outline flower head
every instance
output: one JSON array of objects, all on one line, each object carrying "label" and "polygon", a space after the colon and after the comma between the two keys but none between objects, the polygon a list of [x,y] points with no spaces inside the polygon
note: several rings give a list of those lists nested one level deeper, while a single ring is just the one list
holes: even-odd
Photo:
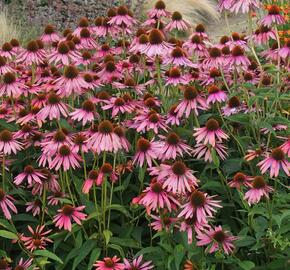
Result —
[{"label": "flower head", "polygon": [[54,225],[60,229],[64,228],[66,230],[71,231],[72,227],[71,223],[73,219],[78,225],[81,225],[81,221],[86,219],[87,214],[82,213],[82,210],[84,210],[85,206],[74,207],[74,206],[69,205],[65,205],[60,209],[57,211],[59,212],[58,214],[54,216],[53,222],[56,224]]}]

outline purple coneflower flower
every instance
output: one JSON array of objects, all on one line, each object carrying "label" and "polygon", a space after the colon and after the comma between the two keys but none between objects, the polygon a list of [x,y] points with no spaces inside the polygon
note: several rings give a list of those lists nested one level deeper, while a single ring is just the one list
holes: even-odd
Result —
[{"label": "purple coneflower flower", "polygon": [[217,226],[217,227],[198,233],[197,236],[198,241],[197,242],[197,246],[199,246],[210,245],[206,248],[207,252],[212,253],[220,249],[221,249],[228,255],[233,252],[234,248],[235,248],[233,243],[231,243],[239,238],[235,236],[231,236],[228,231],[224,231],[221,226]]}]

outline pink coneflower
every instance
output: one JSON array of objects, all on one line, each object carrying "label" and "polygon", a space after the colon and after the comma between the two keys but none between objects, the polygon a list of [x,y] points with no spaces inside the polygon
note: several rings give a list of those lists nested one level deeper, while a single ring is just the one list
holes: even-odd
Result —
[{"label": "pink coneflower", "polygon": [[231,54],[231,55],[229,59],[229,64],[233,67],[239,69],[248,69],[246,68],[250,65],[250,61],[248,58],[244,53],[244,49],[243,48],[239,46],[236,46],[232,49]]},{"label": "pink coneflower", "polygon": [[[42,209],[42,204],[41,200],[37,199],[36,200],[29,202],[28,202],[24,205],[28,206],[26,208],[26,212],[30,212],[31,211],[33,216],[36,216],[40,214]],[[47,209],[45,209],[45,212],[47,212]]]},{"label": "pink coneflower", "polygon": [[190,28],[190,24],[184,20],[183,19],[181,13],[180,13],[177,11],[175,11],[172,15],[171,19],[173,20],[163,29],[166,31],[178,30],[179,31],[185,31],[189,29]]},{"label": "pink coneflower", "polygon": [[98,17],[94,20],[94,26],[91,27],[93,34],[98,37],[102,37],[106,36],[106,28],[104,26],[104,17],[100,17],[102,16]]},{"label": "pink coneflower", "polygon": [[18,142],[15,138],[15,134],[14,134],[8,130],[5,129],[0,132],[0,152],[3,152],[4,155],[9,155],[12,153],[16,154],[16,153],[22,149],[22,143]]},{"label": "pink coneflower", "polygon": [[125,258],[124,257],[124,262],[125,270],[149,270],[154,268],[154,266],[151,261],[144,262],[143,259],[143,255],[140,255],[140,256],[136,258],[131,261],[130,261]]},{"label": "pink coneflower", "polygon": [[202,63],[205,67],[206,68],[210,68],[215,67],[217,68],[223,66],[224,62],[224,57],[223,59],[222,53],[220,49],[216,47],[211,47],[213,48],[209,48],[208,53],[209,51],[209,56],[205,58],[203,62]]},{"label": "pink coneflower", "polygon": [[37,249],[46,249],[46,247],[48,243],[52,243],[53,241],[46,236],[53,230],[44,231],[45,227],[46,226],[37,226],[34,232],[31,226],[28,225],[28,229],[31,235],[32,236],[27,236],[21,235],[20,237],[21,241],[23,241],[26,248],[31,252]]},{"label": "pink coneflower", "polygon": [[196,35],[192,35],[189,40],[183,43],[183,48],[185,48],[190,54],[194,54],[200,57],[207,57],[208,55],[208,53],[204,42],[202,37],[200,35],[194,34]]},{"label": "pink coneflower", "polygon": [[183,95],[184,100],[181,101],[177,106],[175,110],[175,113],[176,111],[178,117],[181,117],[184,113],[186,118],[188,118],[192,110],[197,116],[198,114],[198,109],[203,110],[204,110],[208,109],[208,105],[206,104],[206,100],[205,100],[194,86],[186,86]]},{"label": "pink coneflower", "polygon": [[94,55],[94,57],[98,59],[99,58],[103,58],[108,55],[113,55],[115,52],[114,48],[110,47],[111,46],[106,43],[104,43],[96,52]]},{"label": "pink coneflower", "polygon": [[277,123],[273,125],[272,126],[271,130],[270,128],[261,128],[260,131],[261,132],[264,134],[268,134],[273,131],[281,131],[286,130],[288,129],[288,125],[280,124],[281,123]]},{"label": "pink coneflower", "polygon": [[208,196],[208,194],[200,191],[196,189],[191,194],[189,198],[189,202],[188,202],[181,206],[183,209],[178,216],[179,217],[184,217],[185,219],[192,218],[195,213],[196,213],[197,221],[200,223],[207,223],[207,217],[212,217],[214,212],[218,211],[214,208],[221,208],[220,201],[212,199],[216,196]]},{"label": "pink coneflower", "polygon": [[159,154],[159,158],[162,160],[176,159],[177,156],[183,157],[184,152],[185,153],[189,155],[191,154],[192,148],[188,145],[180,138],[178,134],[172,132],[167,135],[168,136],[158,135],[161,139],[161,141],[157,143],[159,144],[159,148],[158,152]]},{"label": "pink coneflower", "polygon": [[48,190],[52,192],[59,192],[61,189],[56,176],[51,173],[48,169],[45,168],[41,170],[41,172],[45,177],[45,178],[40,180],[42,180],[42,183],[40,184],[37,182],[33,184],[30,186],[28,187],[31,188],[32,186],[32,194],[35,195],[40,195],[42,194],[44,190]]},{"label": "pink coneflower", "polygon": [[82,30],[80,32],[80,42],[79,47],[81,47],[83,49],[89,50],[96,49],[98,46],[96,42],[92,36],[90,30],[87,28],[82,28]]},{"label": "pink coneflower", "polygon": [[247,154],[244,157],[244,158],[246,161],[250,161],[254,159],[263,156],[261,155],[265,155],[264,151],[265,152],[266,151],[262,148],[257,148],[259,149],[251,150],[247,150]]},{"label": "pink coneflower", "polygon": [[182,84],[184,85],[189,83],[189,80],[187,75],[182,75],[179,68],[175,67],[173,67],[169,69],[168,74],[168,78],[167,76],[165,86],[170,85],[176,86],[180,84]]},{"label": "pink coneflower", "polygon": [[17,210],[14,204],[15,199],[11,196],[7,194],[6,194],[4,190],[0,188],[0,207],[6,219],[10,220],[11,218],[11,216],[10,211],[15,212],[13,213],[17,214]]},{"label": "pink coneflower", "polygon": [[22,51],[18,56],[17,54],[17,62],[26,64],[27,65],[35,64],[39,65],[43,63],[46,57],[46,52],[43,48],[44,45],[43,45],[42,41],[38,40],[37,41],[33,40],[32,39],[27,45],[26,49]]},{"label": "pink coneflower", "polygon": [[149,38],[147,34],[142,34],[137,38],[139,39],[136,39],[135,43],[132,43],[129,50],[130,52],[137,53],[145,51],[149,44]]},{"label": "pink coneflower", "polygon": [[166,124],[175,125],[180,125],[180,117],[178,115],[178,111],[176,111],[177,105],[175,104],[176,105],[172,105],[168,112],[168,114],[166,118]]},{"label": "pink coneflower", "polygon": [[173,192],[173,194],[180,193],[184,193],[187,191],[191,191],[191,186],[198,186],[197,182],[200,181],[193,175],[193,171],[188,168],[182,161],[175,161],[172,165],[162,164],[158,167],[153,167],[149,169],[151,175],[156,176],[158,181],[159,181],[163,184],[163,188],[167,189],[168,192]]},{"label": "pink coneflower", "polygon": [[251,71],[249,72],[247,72],[243,74],[243,78],[241,78],[241,81],[244,80],[244,82],[253,84],[255,85],[259,83],[259,79],[260,79],[255,72]]},{"label": "pink coneflower", "polygon": [[162,17],[170,17],[170,12],[166,10],[166,6],[164,2],[160,0],[156,2],[154,8],[148,11],[148,17],[155,19],[155,18],[160,19]]},{"label": "pink coneflower", "polygon": [[62,199],[65,198],[66,198],[66,196],[63,192],[57,191],[58,192],[54,192],[53,195],[51,195],[47,197],[48,203],[48,205],[56,206],[56,205],[60,204]]},{"label": "pink coneflower", "polygon": [[48,55],[48,59],[49,63],[51,63],[58,64],[59,62],[63,65],[67,65],[66,66],[72,63],[74,63],[80,60],[82,58],[81,57],[80,53],[74,50],[71,50],[71,49],[68,42],[64,41],[60,42],[59,42],[56,48]]},{"label": "pink coneflower", "polygon": [[102,107],[103,110],[107,110],[111,109],[112,111],[112,117],[114,117],[118,115],[119,114],[131,113],[133,111],[134,107],[133,107],[131,102],[127,102],[121,97],[113,97],[106,101],[107,104],[103,106]]},{"label": "pink coneflower", "polygon": [[193,150],[193,154],[197,159],[201,159],[203,158],[205,162],[209,162],[212,163],[213,161],[213,151],[214,149],[216,153],[222,160],[225,160],[227,158],[228,154],[227,150],[228,150],[226,146],[219,142],[216,142],[213,150],[213,147],[213,146],[208,144],[198,143],[196,144]]},{"label": "pink coneflower", "polygon": [[104,68],[101,71],[97,73],[97,76],[100,78],[101,82],[106,83],[110,83],[114,80],[120,79],[122,76],[121,72],[119,72],[114,62],[113,61],[109,61],[104,64]]},{"label": "pink coneflower", "polygon": [[287,176],[290,176],[290,163],[288,162],[282,149],[278,147],[278,148],[273,149],[271,155],[267,157],[263,160],[258,163],[257,166],[259,166],[262,173],[263,174],[268,170],[270,170],[270,177],[277,177],[281,168],[284,171]]},{"label": "pink coneflower", "polygon": [[[90,26],[89,20],[85,17],[81,17],[78,22],[78,26],[77,27],[73,32],[72,34],[75,36],[79,37],[80,33],[83,28],[89,28]],[[70,32],[71,34],[71,31]]]},{"label": "pink coneflower", "polygon": [[165,229],[167,231],[169,231],[170,227],[177,221],[177,218],[170,217],[166,215],[166,216],[164,215],[161,217],[153,215],[151,215],[149,216],[155,220],[148,225],[151,227],[155,230],[157,231],[161,231]]},{"label": "pink coneflower", "polygon": [[205,28],[203,24],[198,24],[197,26],[196,24],[195,31],[193,34],[194,35],[200,35],[198,36],[202,37],[202,39],[209,40],[208,35],[207,36]]},{"label": "pink coneflower", "polygon": [[249,49],[247,43],[246,39],[245,41],[245,36],[240,34],[236,32],[233,32],[230,39],[224,44],[227,46],[228,46],[230,50],[233,50],[234,47],[238,46],[242,48],[243,50],[247,50]]},{"label": "pink coneflower", "polygon": [[267,198],[269,198],[269,193],[274,191],[274,189],[272,187],[268,186],[263,177],[261,176],[256,176],[252,181],[250,190],[246,192],[244,198],[249,204],[249,205],[254,204],[259,202],[264,195]]},{"label": "pink coneflower", "polygon": [[[201,85],[210,85],[218,82],[222,80],[222,75],[219,69],[214,67],[215,68],[205,68],[202,72],[200,76],[201,81]],[[228,76],[225,74],[226,80]]]},{"label": "pink coneflower", "polygon": [[192,218],[184,219],[181,223],[179,227],[181,232],[187,232],[188,244],[192,244],[193,236],[193,234],[194,232],[199,233],[205,229],[211,227],[206,223],[202,223],[198,222],[197,217],[195,212]]},{"label": "pink coneflower", "polygon": [[2,75],[9,72],[12,73],[14,73],[14,69],[8,64],[7,63],[7,59],[5,57],[1,56],[0,57],[0,75]]},{"label": "pink coneflower", "polygon": [[80,167],[80,166],[79,162],[83,160],[82,159],[75,151],[71,150],[69,146],[66,145],[62,145],[59,149],[57,154],[50,164],[50,169],[55,169],[56,171],[60,169],[62,165],[63,170],[66,171],[70,169],[71,168],[76,169],[74,168]]},{"label": "pink coneflower", "polygon": [[56,224],[54,225],[60,229],[64,228],[66,230],[71,231],[72,227],[71,221],[73,220],[79,225],[81,225],[81,221],[86,219],[87,214],[82,213],[82,209],[83,211],[85,208],[85,206],[74,207],[74,206],[69,205],[65,205],[60,209],[57,211],[59,212],[58,214],[54,216],[53,222]]},{"label": "pink coneflower", "polygon": [[285,59],[285,60],[290,57],[290,38],[288,38],[287,41],[286,41],[284,46],[279,50],[279,54],[281,58]]},{"label": "pink coneflower", "polygon": [[162,64],[166,65],[171,64],[176,66],[195,67],[196,67],[196,65],[192,63],[192,61],[188,59],[186,54],[183,49],[179,47],[175,47],[171,52],[169,56],[164,57]]},{"label": "pink coneflower", "polygon": [[78,132],[80,133],[73,134],[72,138],[73,140],[72,147],[73,145],[73,151],[86,153],[89,152],[89,149],[87,145],[87,141],[88,137],[86,136],[85,132]]},{"label": "pink coneflower", "polygon": [[97,183],[98,186],[102,185],[102,184],[105,179],[105,177],[110,177],[110,179],[112,183],[116,183],[118,179],[117,175],[116,174],[113,169],[112,165],[109,163],[104,163],[101,167],[98,172]]},{"label": "pink coneflower", "polygon": [[33,183],[37,182],[41,184],[42,183],[41,178],[42,178],[46,177],[38,170],[34,169],[31,165],[27,165],[26,167],[25,165],[23,172],[17,175],[14,179],[14,183],[15,185],[19,185],[25,180],[27,181],[30,186]]},{"label": "pink coneflower", "polygon": [[211,85],[208,89],[208,94],[207,103],[209,106],[211,102],[213,104],[217,103],[220,103],[226,101],[227,97],[227,94],[221,89],[215,85]]},{"label": "pink coneflower", "polygon": [[278,138],[282,139],[286,141],[280,146],[280,148],[285,154],[286,155],[289,157],[290,157],[290,136],[286,137],[280,137]]},{"label": "pink coneflower", "polygon": [[232,4],[230,8],[230,11],[235,13],[238,14],[239,12],[243,13],[247,13],[251,10],[252,10],[256,9],[260,7],[260,1],[258,0],[235,0],[237,1],[232,1]]},{"label": "pink coneflower", "polygon": [[[118,26],[110,24],[109,22],[112,16],[109,16],[104,18],[103,24],[105,31],[105,36],[110,35],[113,37],[114,37],[120,32],[120,28]],[[112,9],[111,9],[107,12],[109,13]],[[116,13],[115,11],[114,16]]]},{"label": "pink coneflower", "polygon": [[231,236],[228,231],[224,231],[221,226],[218,226],[214,228],[215,229],[211,228],[203,232],[199,232],[197,235],[197,246],[199,246],[210,245],[206,248],[207,252],[212,253],[220,249],[221,249],[228,255],[233,252],[234,248],[235,248],[233,243],[231,243],[239,238],[235,236]]},{"label": "pink coneflower", "polygon": [[122,146],[119,138],[114,132],[114,128],[111,122],[107,120],[103,120],[99,125],[98,128],[98,132],[97,132],[91,136],[88,140],[88,147],[91,148],[99,154],[100,153],[104,151],[112,152],[116,153],[118,150],[122,149]]},{"label": "pink coneflower", "polygon": [[18,120],[22,120],[21,118],[16,121],[16,123],[18,123],[22,124],[21,128],[16,132],[15,133],[15,139],[27,139],[34,135],[38,130],[37,127],[33,126],[29,124],[21,123],[23,122]]},{"label": "pink coneflower", "polygon": [[137,84],[137,83],[134,78],[130,77],[126,77],[123,82],[113,82],[112,84],[115,88],[120,89],[127,89],[137,91],[135,92],[141,95],[146,90],[146,86],[151,85],[156,81],[153,79],[146,82],[142,84]]},{"label": "pink coneflower", "polygon": [[145,162],[150,168],[152,165],[152,160],[157,159],[157,148],[158,146],[156,142],[152,141],[150,141],[144,138],[140,138],[137,142],[136,146],[136,150],[137,150],[133,159],[133,164],[137,163],[141,168]]},{"label": "pink coneflower", "polygon": [[199,143],[203,141],[204,145],[208,143],[214,147],[215,147],[217,141],[218,142],[222,142],[222,140],[226,140],[230,137],[220,128],[218,121],[212,118],[206,122],[205,127],[199,128],[194,128],[194,132],[193,136],[196,137],[196,142]]},{"label": "pink coneflower", "polygon": [[234,0],[219,0],[218,3],[218,10],[221,12],[226,10],[229,11],[232,5]]},{"label": "pink coneflower", "polygon": [[25,262],[23,258],[20,258],[19,262],[17,264],[14,269],[15,270],[25,270],[29,269],[33,261],[33,259],[27,259]]},{"label": "pink coneflower", "polygon": [[119,263],[120,259],[121,258],[117,258],[117,256],[115,256],[111,258],[109,257],[105,257],[102,261],[98,261],[92,266],[96,267],[96,270],[121,270],[125,269],[125,265],[123,263]]},{"label": "pink coneflower", "polygon": [[0,51],[0,56],[7,58],[9,60],[11,60],[17,53],[17,51],[15,50],[13,50],[13,46],[8,42],[5,42],[2,46],[1,50]]},{"label": "pink coneflower", "polygon": [[51,92],[47,97],[47,103],[37,114],[38,119],[42,121],[46,120],[48,118],[51,122],[51,120],[55,119],[59,120],[61,116],[67,117],[68,115],[68,108],[66,104],[62,102],[60,96],[56,94],[53,92]]},{"label": "pink coneflower", "polygon": [[74,93],[79,95],[82,94],[83,90],[89,88],[89,85],[87,84],[82,76],[80,76],[79,71],[77,67],[73,65],[71,65],[65,67],[63,76],[55,80],[55,87],[58,91],[57,92],[58,95],[67,97],[73,94]]},{"label": "pink coneflower", "polygon": [[260,24],[270,27],[273,24],[278,24],[276,25],[284,24],[286,21],[284,17],[280,14],[280,7],[274,4],[273,6],[272,4],[268,10],[268,15],[261,19]]},{"label": "pink coneflower", "polygon": [[57,34],[53,25],[47,25],[44,30],[44,34],[40,37],[40,40],[46,44],[51,44],[59,41],[60,40],[60,36]]},{"label": "pink coneflower", "polygon": [[160,30],[156,29],[152,29],[149,34],[149,42],[145,49],[144,49],[140,52],[143,53],[147,55],[148,57],[163,56],[168,53],[171,48],[172,50],[172,46],[171,44],[164,41],[164,36],[162,32]]},{"label": "pink coneflower", "polygon": [[82,192],[85,194],[89,193],[90,189],[92,188],[94,184],[97,184],[98,172],[97,170],[91,170],[88,174],[88,176],[83,185]]},{"label": "pink coneflower", "polygon": [[151,130],[156,134],[158,134],[160,129],[164,130],[165,132],[168,130],[168,126],[165,124],[165,120],[163,116],[155,111],[154,110],[150,110],[149,112],[145,110],[144,112],[140,112],[138,115],[133,118],[132,123],[129,128],[135,128],[137,132],[141,132],[144,133]]},{"label": "pink coneflower", "polygon": [[[99,88],[104,85],[100,82],[100,78],[96,75],[94,75],[89,73],[85,73],[82,75],[84,80],[87,84],[88,85],[85,89],[85,91],[89,90],[93,90],[97,88]],[[94,101],[94,99],[92,96],[91,101]]]},{"label": "pink coneflower", "polygon": [[278,61],[279,57],[278,42],[274,42],[270,48],[269,49],[262,52],[261,51],[261,56],[265,57],[267,59],[265,60],[270,60],[276,62]]},{"label": "pink coneflower", "polygon": [[266,44],[268,43],[270,39],[272,39],[276,40],[277,38],[275,32],[270,28],[266,26],[262,25],[255,31],[255,32],[252,37],[254,42],[259,45]]},{"label": "pink coneflower", "polygon": [[251,182],[252,178],[240,172],[237,172],[233,177],[231,181],[229,181],[228,185],[233,188],[241,189],[241,187],[249,187],[251,186]]},{"label": "pink coneflower", "polygon": [[46,134],[45,139],[43,139],[41,143],[42,151],[43,153],[47,153],[51,156],[55,155],[58,150],[59,150],[61,146],[66,145],[72,145],[72,141],[70,136],[69,135],[67,130],[65,129],[60,129]]},{"label": "pink coneflower", "polygon": [[95,105],[92,101],[88,100],[85,100],[82,104],[82,108],[78,109],[71,113],[70,114],[72,120],[81,121],[83,126],[86,125],[87,122],[91,122],[94,121],[95,117],[96,116],[97,116]]},{"label": "pink coneflower", "polygon": [[15,73],[9,72],[8,72],[3,75],[3,83],[0,83],[0,96],[8,96],[13,98],[17,98],[22,94],[25,89],[27,89],[27,86],[21,83],[21,81],[17,78]]},{"label": "pink coneflower", "polygon": [[232,96],[228,101],[228,102],[226,106],[222,108],[224,116],[229,116],[238,113],[244,109],[245,109],[245,105],[244,107],[237,96]]},{"label": "pink coneflower", "polygon": [[118,26],[124,28],[128,28],[133,26],[137,21],[135,20],[130,12],[126,6],[119,6],[116,11],[116,15],[114,16],[110,19],[109,24]]},{"label": "pink coneflower", "polygon": [[130,142],[129,142],[125,136],[125,129],[120,126],[116,126],[114,129],[114,133],[119,137],[122,148],[127,152],[129,152],[129,150],[131,146]]},{"label": "pink coneflower", "polygon": [[144,206],[145,207],[146,207],[148,213],[149,213],[153,210],[158,212],[160,208],[161,209],[165,208],[171,211],[172,207],[172,203],[175,205],[179,205],[179,202],[169,193],[162,187],[162,183],[158,182],[155,177],[153,178],[149,187],[146,188],[142,193],[142,197],[139,202],[139,204]]}]

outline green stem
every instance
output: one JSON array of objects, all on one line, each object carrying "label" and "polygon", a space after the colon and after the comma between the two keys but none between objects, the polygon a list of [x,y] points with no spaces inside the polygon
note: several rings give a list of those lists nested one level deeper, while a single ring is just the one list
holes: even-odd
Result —
[{"label": "green stem", "polygon": [[75,204],[72,193],[70,188],[70,184],[68,178],[68,173],[66,172],[64,172],[65,176],[65,179],[67,186],[70,196],[71,200],[73,205],[75,206]]},{"label": "green stem", "polygon": [[2,188],[4,192],[5,189],[5,156],[3,153],[2,164]]},{"label": "green stem", "polygon": [[43,190],[42,203],[42,212],[41,221],[41,225],[43,225],[44,221],[45,214],[46,200],[46,188],[45,186]]}]

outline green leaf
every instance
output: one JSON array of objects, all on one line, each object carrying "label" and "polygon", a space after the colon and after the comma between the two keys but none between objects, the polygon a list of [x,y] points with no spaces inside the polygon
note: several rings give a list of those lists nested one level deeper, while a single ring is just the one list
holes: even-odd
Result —
[{"label": "green leaf", "polygon": [[248,124],[250,122],[250,118],[248,114],[237,114],[233,115],[225,118],[230,120],[231,120],[231,121],[240,123],[244,124]]},{"label": "green leaf", "polygon": [[240,171],[242,165],[243,159],[239,158],[234,158],[236,159],[228,159],[224,162],[223,171],[228,175],[235,172]]},{"label": "green leaf", "polygon": [[107,245],[110,241],[110,239],[113,234],[110,230],[105,230],[104,229],[103,234],[105,238],[106,243]]},{"label": "green leaf", "polygon": [[111,237],[110,242],[111,243],[126,247],[135,248],[140,248],[140,246],[138,242],[136,240],[132,239],[125,238]]},{"label": "green leaf", "polygon": [[125,257],[125,254],[121,246],[114,244],[109,244],[108,247],[118,251],[119,252],[121,257]]},{"label": "green leaf", "polygon": [[111,204],[113,205],[108,206],[106,210],[107,212],[109,209],[118,211],[124,214],[125,216],[130,217],[130,214],[124,206],[116,204]]},{"label": "green leaf", "polygon": [[95,240],[87,240],[82,246],[79,251],[79,254],[75,259],[73,263],[72,270],[76,269],[76,268],[88,255],[91,251],[96,245],[97,244]]},{"label": "green leaf", "polygon": [[243,236],[245,237],[241,237],[236,241],[235,242],[236,246],[238,247],[242,247],[249,246],[255,243],[256,241],[256,239],[252,237],[248,236]]},{"label": "green leaf", "polygon": [[9,230],[10,231],[17,233],[17,231],[15,227],[13,226],[15,225],[11,225],[7,220],[1,219],[0,220],[0,228],[1,226]]},{"label": "green leaf", "polygon": [[0,127],[3,127],[1,128],[6,129],[10,131],[16,131],[18,130],[18,126],[14,124],[8,123],[4,119],[0,119]]},{"label": "green leaf", "polygon": [[47,250],[36,250],[34,253],[34,255],[46,257],[53,260],[58,262],[62,264],[63,264],[63,262],[58,256],[51,252]]},{"label": "green leaf", "polygon": [[251,261],[242,261],[238,262],[239,265],[242,269],[246,270],[250,270],[254,268],[255,266],[255,264]]},{"label": "green leaf", "polygon": [[18,237],[15,233],[4,230],[0,230],[0,237],[10,239],[18,239]]},{"label": "green leaf", "polygon": [[180,265],[182,261],[185,254],[185,251],[183,245],[180,244],[176,246],[174,250],[175,260],[175,265],[176,269],[180,269]]},{"label": "green leaf", "polygon": [[99,257],[101,253],[101,249],[99,248],[95,248],[91,253],[91,254],[87,270],[91,270],[93,265]]}]

